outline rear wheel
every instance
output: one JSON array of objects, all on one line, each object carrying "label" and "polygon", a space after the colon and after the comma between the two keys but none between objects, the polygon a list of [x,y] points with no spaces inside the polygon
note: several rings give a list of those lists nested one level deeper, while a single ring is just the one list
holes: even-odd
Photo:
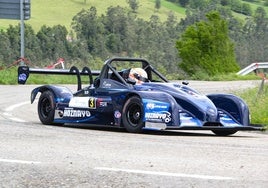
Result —
[{"label": "rear wheel", "polygon": [[43,92],[40,97],[38,103],[38,112],[39,118],[42,123],[46,125],[50,125],[53,124],[54,119],[55,107],[54,96],[52,92],[48,90],[44,92]]},{"label": "rear wheel", "polygon": [[140,98],[136,96],[133,97],[129,98],[126,102],[123,108],[123,112],[122,119],[124,127],[126,128],[128,132],[135,133],[141,133],[144,126],[143,117],[143,109],[142,102]]},{"label": "rear wheel", "polygon": [[236,133],[238,131],[234,130],[223,130],[225,131],[217,130],[212,130],[212,132],[218,136],[228,136]]}]

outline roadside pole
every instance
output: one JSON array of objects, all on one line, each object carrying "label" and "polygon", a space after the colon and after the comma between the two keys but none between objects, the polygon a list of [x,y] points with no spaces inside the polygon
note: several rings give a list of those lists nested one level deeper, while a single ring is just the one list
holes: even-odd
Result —
[{"label": "roadside pole", "polygon": [[20,32],[21,44],[21,48],[20,53],[21,51],[20,57],[21,55],[21,60],[19,64],[21,66],[25,65],[24,60],[25,55],[24,48],[25,48],[24,41],[24,20],[23,1],[25,0],[20,0],[20,23],[21,21],[20,26]]}]

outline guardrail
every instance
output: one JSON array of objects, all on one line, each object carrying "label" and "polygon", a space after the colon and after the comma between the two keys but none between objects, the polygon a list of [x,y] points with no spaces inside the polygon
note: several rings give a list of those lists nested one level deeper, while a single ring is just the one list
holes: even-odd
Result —
[{"label": "guardrail", "polygon": [[241,70],[236,74],[240,75],[245,75],[257,69],[268,69],[268,62],[260,62],[258,63],[253,63]]}]

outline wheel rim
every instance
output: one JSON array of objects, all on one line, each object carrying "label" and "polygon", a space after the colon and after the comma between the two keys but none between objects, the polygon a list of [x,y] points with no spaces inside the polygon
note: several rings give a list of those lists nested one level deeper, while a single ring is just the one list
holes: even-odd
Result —
[{"label": "wheel rim", "polygon": [[50,102],[48,98],[44,98],[41,103],[41,107],[40,110],[43,117],[48,117],[48,116],[52,109]]},{"label": "wheel rim", "polygon": [[130,125],[134,127],[138,126],[139,123],[141,119],[142,115],[142,113],[140,105],[139,105],[135,103],[135,104],[130,105],[128,109],[127,114],[128,120]]}]

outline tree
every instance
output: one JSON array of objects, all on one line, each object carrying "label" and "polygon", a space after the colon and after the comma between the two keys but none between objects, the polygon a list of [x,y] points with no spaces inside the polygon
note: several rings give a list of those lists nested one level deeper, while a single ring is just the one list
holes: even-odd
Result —
[{"label": "tree", "polygon": [[193,9],[203,9],[207,7],[208,7],[208,6],[210,2],[209,0],[197,0],[199,1],[195,0],[190,0],[189,2],[189,6]]},{"label": "tree", "polygon": [[188,5],[189,1],[190,0],[178,0],[180,5],[183,7],[186,7]]},{"label": "tree", "polygon": [[106,30],[107,36],[106,40],[106,44],[109,49],[112,53],[118,53],[123,50],[124,50],[124,42],[127,38],[128,25],[128,21],[127,10],[119,6],[115,7],[109,7],[107,10],[107,14],[102,20]]},{"label": "tree", "polygon": [[139,7],[139,3],[138,0],[127,0],[127,2],[134,13],[136,13]]},{"label": "tree", "polygon": [[245,66],[253,62],[263,61],[267,61],[268,57],[267,51],[268,49],[268,20],[266,12],[263,8],[259,7],[260,8],[257,8],[252,18],[248,19],[244,27],[243,32],[244,42],[243,40],[245,50],[247,55],[246,54],[247,59],[245,59]]},{"label": "tree", "polygon": [[245,15],[249,15],[248,16],[252,15],[252,13],[251,6],[249,4],[245,3],[243,3],[242,6],[242,12],[241,13]]},{"label": "tree", "polygon": [[182,61],[179,65],[184,71],[190,75],[194,75],[196,72],[200,71],[211,76],[215,75],[219,73],[225,73],[237,71],[239,68],[236,62],[235,58],[234,49],[234,45],[231,41],[228,35],[228,29],[227,22],[221,18],[218,12],[213,11],[207,14],[207,21],[200,21],[195,24],[188,27],[181,37],[176,43],[176,48],[178,49],[179,55],[182,59]]},{"label": "tree", "polygon": [[15,26],[10,25],[8,29],[7,30],[7,35],[9,39],[10,44],[12,47],[13,60],[17,60],[20,55],[20,27],[19,25]]},{"label": "tree", "polygon": [[155,0],[155,7],[158,11],[160,9],[161,5],[161,0]]},{"label": "tree", "polygon": [[[42,55],[41,57],[42,52],[40,46],[40,42],[35,33],[33,29],[30,24],[25,24],[25,35],[24,33],[25,38],[24,43],[25,41],[25,57],[31,61],[32,62],[36,62],[42,60]],[[40,54],[40,56],[38,55],[35,54]]]},{"label": "tree", "polygon": [[106,52],[105,45],[105,38],[104,40],[105,30],[104,26],[101,21],[101,20],[97,15],[97,11],[96,7],[92,7],[88,10],[83,10],[79,12],[76,16],[74,16],[72,23],[72,27],[76,33],[77,37],[78,40],[82,43],[86,43],[88,50],[89,53],[96,55],[103,56],[105,57]]},{"label": "tree", "polygon": [[253,16],[254,21],[256,25],[256,32],[261,32],[265,33],[265,30],[267,30],[268,23],[267,14],[264,8],[260,7],[258,7],[255,12]]},{"label": "tree", "polygon": [[67,28],[66,30],[65,26],[57,25],[52,27],[42,26],[40,30],[37,34],[38,40],[39,38],[41,48],[43,53],[43,59],[49,59],[54,61],[60,57],[62,57],[66,58],[68,55],[68,43],[66,37],[67,39]]},{"label": "tree", "polygon": [[221,2],[221,5],[226,6],[230,5],[230,1],[232,0],[221,0],[220,4]]},{"label": "tree", "polygon": [[1,63],[3,60],[3,63],[6,67],[7,66],[13,62],[15,60],[17,60],[13,58],[15,57],[12,57],[12,50],[11,46],[7,33],[6,33],[1,30],[0,33],[0,42],[1,40],[0,47],[0,66],[2,63]]}]

